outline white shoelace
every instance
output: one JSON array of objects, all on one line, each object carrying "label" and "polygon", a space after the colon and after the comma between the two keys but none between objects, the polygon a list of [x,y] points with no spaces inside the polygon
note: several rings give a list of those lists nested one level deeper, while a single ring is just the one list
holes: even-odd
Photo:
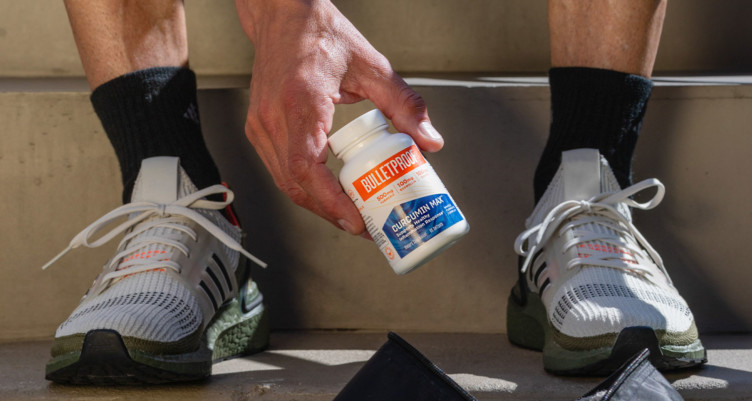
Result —
[{"label": "white shoelace", "polygon": [[[595,266],[627,270],[643,276],[652,275],[650,266],[641,264],[635,256],[645,250],[671,282],[659,255],[635,227],[630,220],[617,210],[619,203],[646,211],[655,207],[662,201],[666,189],[658,179],[647,179],[618,192],[604,193],[583,201],[572,200],[563,202],[552,209],[541,222],[520,234],[515,241],[515,251],[525,259],[520,272],[525,273],[533,262],[533,256],[556,234],[560,235],[569,230],[573,230],[574,238],[563,245],[560,251],[564,253],[573,247],[584,245],[593,254],[585,258],[581,257],[571,259],[565,267],[571,269],[581,266]],[[629,197],[650,188],[655,188],[656,192],[650,200],[644,203],[638,203]],[[605,232],[598,232],[582,227],[587,224],[594,224],[602,226]],[[596,240],[606,244],[607,250],[602,250],[603,246],[592,245]]]},{"label": "white shoelace", "polygon": [[[92,248],[98,247],[108,242],[113,238],[152,217],[157,218],[138,227],[123,237],[121,245],[147,231],[157,227],[179,230],[196,240],[196,232],[186,226],[179,219],[169,216],[181,216],[191,220],[199,225],[229,248],[239,252],[261,267],[267,267],[265,263],[248,252],[234,239],[211,221],[193,209],[222,210],[234,200],[234,193],[222,185],[214,185],[186,196],[168,204],[149,202],[135,202],[123,205],[106,214],[91,224],[74,237],[66,248],[41,268],[46,269],[71,250],[81,246]],[[101,279],[102,284],[126,275],[163,268],[170,268],[180,273],[181,267],[177,262],[167,260],[150,260],[146,258],[133,258],[126,263],[120,260],[154,243],[174,248],[187,256],[189,249],[183,244],[173,240],[151,236],[145,236],[135,240],[111,259],[104,269],[106,273]],[[98,232],[124,216],[129,216],[128,220],[96,239],[92,239]],[[226,200],[222,202],[201,199],[216,194],[226,194]]]}]

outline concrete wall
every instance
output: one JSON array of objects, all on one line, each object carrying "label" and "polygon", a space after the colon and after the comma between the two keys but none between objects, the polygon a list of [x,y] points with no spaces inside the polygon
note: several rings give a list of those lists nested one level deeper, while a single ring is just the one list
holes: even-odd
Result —
[{"label": "concrete wall", "polygon": [[[429,157],[473,226],[470,235],[430,264],[404,277],[395,276],[372,244],[343,234],[300,208],[276,191],[242,132],[247,92],[241,89],[207,90],[200,92],[201,113],[209,146],[238,196],[237,207],[249,232],[251,251],[271,263],[268,270],[254,272],[273,310],[273,322],[276,328],[359,328],[438,331],[503,332],[506,297],[516,274],[512,244],[531,208],[530,178],[548,126],[548,92],[546,86],[499,86],[450,82],[413,81],[430,106],[432,118],[447,140],[446,150]],[[115,246],[72,252],[46,273],[38,269],[86,225],[118,205],[121,191],[117,161],[90,106],[79,61],[61,1],[22,1],[0,0],[0,244],[0,340],[49,337],[75,306]],[[656,88],[637,150],[636,178],[658,177],[666,183],[669,195],[656,211],[637,213],[638,225],[664,257],[676,283],[694,309],[702,332],[749,331],[752,327],[752,296],[746,287],[752,277],[742,253],[752,229],[750,170],[752,86],[681,86]],[[544,0],[412,1],[342,1],[335,2],[399,71],[412,75],[423,73],[522,72],[542,75],[549,65]],[[658,71],[720,72],[752,70],[752,25],[747,23],[749,3],[742,0],[713,1],[669,1],[669,15],[657,64]],[[245,87],[254,52],[238,25],[231,2],[187,0],[192,63],[204,82],[209,76],[240,77],[225,82],[222,87]],[[335,129],[370,107],[366,104],[337,108]],[[36,81],[7,81],[6,77],[41,77]]]},{"label": "concrete wall", "polygon": [[[546,12],[546,2],[542,0],[413,0],[409,1],[391,0],[370,1],[362,0],[334,1],[341,10],[376,47],[389,58],[396,70],[408,74],[418,72],[476,72],[480,71],[542,73],[547,70],[549,57]],[[668,2],[668,14],[656,67],[656,71],[716,71],[752,71],[750,4],[744,0],[682,0]],[[62,2],[55,0],[22,1],[0,0],[0,76],[83,76]],[[186,0],[192,68],[202,75],[249,75],[254,51],[239,26],[232,1],[200,0]]]},{"label": "concrete wall", "polygon": [[[511,247],[532,207],[530,179],[549,124],[547,87],[511,87],[417,86],[431,107],[432,119],[446,137],[446,150],[428,157],[467,216],[472,227],[469,235],[440,257],[407,276],[395,276],[371,242],[346,235],[293,204],[277,191],[242,132],[247,93],[243,90],[201,91],[200,106],[207,139],[223,174],[236,191],[238,211],[249,233],[249,250],[271,264],[267,270],[256,269],[255,275],[272,309],[275,328],[353,328],[436,331],[504,332],[506,296],[516,276],[516,258]],[[45,273],[38,269],[86,225],[119,204],[121,186],[115,158],[84,93],[0,93],[0,121],[4,122],[0,150],[0,208],[2,217],[0,267],[0,339],[49,337],[77,303],[113,249],[75,250]],[[664,203],[654,211],[637,213],[637,225],[662,254],[674,280],[691,305],[703,332],[747,331],[752,327],[752,294],[745,289],[752,276],[741,251],[752,234],[752,218],[748,204],[752,191],[748,175],[752,168],[748,150],[752,149],[752,86],[658,87],[651,101],[637,153],[635,178],[659,177],[669,189]],[[337,109],[335,129],[369,108],[366,103]],[[330,165],[335,171],[339,164],[332,158]]]},{"label": "concrete wall", "polygon": [[[407,276],[395,276],[371,243],[342,234],[278,194],[242,134],[245,92],[235,94],[239,99],[227,104],[227,91],[206,91],[202,105],[211,148],[223,162],[221,172],[237,186],[242,216],[258,245],[255,249],[273,266],[256,274],[274,307],[276,327],[381,328],[438,331],[504,331],[506,297],[518,273],[512,245],[532,207],[531,177],[548,130],[548,88],[418,87],[431,107],[432,119],[446,137],[446,150],[428,157],[470,221],[471,233],[443,256]],[[738,87],[658,87],[653,96],[637,151],[635,179],[659,177],[669,189],[665,201],[657,210],[636,213],[637,225],[661,253],[676,284],[691,304],[702,331],[743,331],[752,329],[752,295],[745,288],[752,276],[736,252],[752,234],[752,216],[748,204],[752,191],[750,182],[752,139],[752,86]],[[369,108],[366,104],[338,110],[335,129]],[[334,171],[340,163],[329,160]]]}]

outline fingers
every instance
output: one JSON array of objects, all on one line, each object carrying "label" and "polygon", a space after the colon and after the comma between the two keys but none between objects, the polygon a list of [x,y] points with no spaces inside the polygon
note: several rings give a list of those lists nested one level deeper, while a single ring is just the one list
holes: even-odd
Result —
[{"label": "fingers", "polygon": [[317,163],[304,170],[293,170],[294,176],[293,183],[297,186],[298,190],[287,191],[288,196],[297,204],[310,210],[331,222],[336,226],[354,235],[358,235],[364,232],[365,228],[362,218],[349,197],[344,194],[338,181],[324,163]]},{"label": "fingers", "polygon": [[435,152],[441,149],[444,144],[443,138],[431,123],[428,114],[426,104],[422,97],[416,92],[396,73],[386,64],[380,72],[365,78],[366,82],[363,86],[367,93],[364,97],[368,98],[391,120],[397,130],[410,135],[421,149],[430,152]]},{"label": "fingers", "polygon": [[[333,105],[325,106],[302,105],[273,107],[261,107],[252,100],[246,123],[246,134],[273,178],[276,186],[295,203],[326,219],[337,227],[355,235],[362,234],[365,229],[361,216],[348,196],[344,194],[338,181],[326,165],[328,153],[326,132],[330,127],[333,114]],[[295,114],[289,110],[306,110]],[[309,98],[318,98],[312,94]]]},{"label": "fingers", "polygon": [[298,187],[287,193],[295,203],[310,209],[351,234],[360,234],[366,229],[362,218],[349,197],[345,195],[337,179],[325,164],[328,157],[328,140],[327,135],[331,129],[334,112],[334,105],[329,93],[335,93],[334,88],[326,90],[327,86],[334,86],[331,82],[316,85],[307,80],[305,93],[309,96],[292,96],[285,106],[286,110],[303,110],[307,112],[287,113],[288,160],[287,165],[292,183]]}]

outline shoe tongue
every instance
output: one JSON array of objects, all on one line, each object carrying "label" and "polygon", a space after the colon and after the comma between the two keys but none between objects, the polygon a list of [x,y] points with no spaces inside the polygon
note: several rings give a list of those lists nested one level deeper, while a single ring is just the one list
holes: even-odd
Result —
[{"label": "shoe tongue", "polygon": [[177,200],[179,196],[186,195],[181,193],[181,187],[185,187],[187,183],[181,184],[181,179],[185,178],[181,171],[178,157],[154,157],[142,160],[141,168],[134,187],[131,198],[132,202],[144,201],[165,204],[171,203]]},{"label": "shoe tongue", "polygon": [[[577,149],[562,153],[561,170],[561,178],[563,186],[563,200],[586,200],[598,195],[605,191],[619,190],[618,185],[606,162],[601,160],[601,155],[597,149]],[[599,241],[588,241],[577,246],[579,257],[591,257],[595,251],[601,254],[613,254],[625,261],[633,263],[637,262],[634,253],[619,246]],[[593,223],[588,223],[582,227],[593,232],[608,233],[615,236],[620,236],[617,232],[608,227],[603,227]],[[620,205],[615,208],[627,218],[631,219],[627,206]]]},{"label": "shoe tongue", "polygon": [[[178,157],[154,157],[142,160],[140,171],[135,183],[130,202],[152,202],[162,204],[169,204],[186,195],[197,190],[180,166]],[[158,260],[172,259],[176,249],[165,245],[157,241],[138,248],[132,253],[124,256],[119,264],[118,269],[126,268],[134,263],[145,259]],[[129,243],[147,238],[164,238],[180,242],[184,235],[181,231],[164,227],[154,227],[133,238]]]},{"label": "shoe tongue", "polygon": [[561,178],[563,186],[563,192],[564,200],[587,200],[601,193],[601,163],[599,151],[595,149],[578,149],[562,152],[561,169]]}]

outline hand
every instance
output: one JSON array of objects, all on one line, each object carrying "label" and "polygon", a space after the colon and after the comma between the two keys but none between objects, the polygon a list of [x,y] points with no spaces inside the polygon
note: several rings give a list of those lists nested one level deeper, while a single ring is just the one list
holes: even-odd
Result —
[{"label": "hand", "polygon": [[284,192],[297,204],[310,210],[352,234],[362,234],[365,229],[362,219],[349,197],[342,190],[338,181],[325,164],[328,156],[327,136],[331,129],[335,104],[347,104],[369,99],[391,120],[397,129],[410,135],[423,150],[431,152],[440,150],[444,141],[431,125],[423,99],[406,84],[392,69],[389,63],[328,0],[235,0],[242,26],[256,48],[250,91],[250,102],[245,129],[247,136],[273,177],[277,187]]}]

